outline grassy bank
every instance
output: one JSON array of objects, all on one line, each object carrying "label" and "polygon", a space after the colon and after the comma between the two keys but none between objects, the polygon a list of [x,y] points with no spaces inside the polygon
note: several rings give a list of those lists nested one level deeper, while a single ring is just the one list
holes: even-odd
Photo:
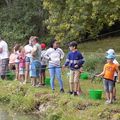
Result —
[{"label": "grassy bank", "polygon": [[[104,104],[105,99],[103,94],[102,100],[92,100],[89,98],[88,91],[91,89],[103,89],[102,86],[102,82],[99,83],[98,81],[93,83],[91,83],[89,79],[85,81],[81,81],[81,85],[84,93],[80,96],[79,97],[75,97],[66,93],[62,94],[59,93],[59,87],[56,83],[56,89],[55,93],[52,93],[50,88],[51,87],[47,86],[43,88],[34,88],[29,84],[22,86],[19,85],[19,82],[7,81],[0,81],[0,102],[7,104],[9,109],[12,109],[19,112],[28,113],[38,114],[42,119],[49,120],[59,120],[57,119],[64,120],[97,120],[101,119],[108,120],[112,119],[116,120],[120,119],[120,110],[119,106],[120,104],[120,100],[115,103],[109,106]],[[68,83],[66,82],[65,86],[65,91],[69,90],[68,89]],[[118,101],[120,98],[120,94],[119,91],[117,96],[118,96]],[[118,84],[117,89],[118,92],[120,89],[120,87]]]},{"label": "grassy bank", "polygon": [[[104,105],[105,99],[104,91],[103,93],[102,100],[94,100],[90,99],[89,94],[89,90],[92,89],[98,89],[103,90],[103,85],[101,80],[101,82],[97,79],[96,78],[96,82],[91,83],[91,81],[90,81],[94,74],[101,72],[104,64],[105,62],[104,54],[103,53],[109,48],[114,48],[114,46],[118,53],[119,51],[119,45],[120,41],[119,38],[117,38],[113,40],[107,38],[107,44],[106,46],[106,41],[101,41],[86,43],[81,44],[79,47],[82,52],[84,52],[84,57],[85,55],[86,62],[84,66],[84,71],[89,73],[89,79],[87,80],[79,80],[81,81],[81,85],[83,92],[83,94],[77,97],[67,94],[69,87],[67,75],[68,70],[62,71],[62,77],[64,82],[65,92],[64,94],[60,94],[59,89],[58,81],[56,79],[55,84],[56,84],[55,88],[56,88],[54,93],[52,93],[50,86],[48,86],[37,88],[32,87],[30,83],[21,86],[18,81],[0,81],[0,103],[3,103],[7,105],[10,110],[14,110],[19,112],[36,114],[40,116],[41,119],[46,120],[119,120],[120,118],[120,107],[119,109],[120,103],[120,84],[117,84],[117,100],[114,104],[108,105]],[[98,52],[101,48],[101,54],[98,54]],[[120,57],[117,57],[118,61],[120,60]],[[49,77],[49,74],[46,75]]]}]

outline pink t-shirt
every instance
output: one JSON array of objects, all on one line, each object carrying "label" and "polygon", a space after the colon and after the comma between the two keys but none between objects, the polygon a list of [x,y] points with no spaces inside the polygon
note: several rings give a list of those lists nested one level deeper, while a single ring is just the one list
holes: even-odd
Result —
[{"label": "pink t-shirt", "polygon": [[19,57],[19,66],[20,68],[24,68],[25,66],[25,54],[21,54],[20,52]]}]

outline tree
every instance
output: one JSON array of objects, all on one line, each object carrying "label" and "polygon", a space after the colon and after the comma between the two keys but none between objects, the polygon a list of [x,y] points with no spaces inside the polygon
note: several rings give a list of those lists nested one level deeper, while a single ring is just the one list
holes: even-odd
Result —
[{"label": "tree", "polygon": [[53,35],[59,40],[66,41],[64,42],[75,40],[81,41],[82,40],[81,38],[85,36],[87,36],[87,38],[95,38],[105,26],[112,26],[116,21],[120,21],[120,1],[118,0],[44,0],[43,3],[44,7],[49,13],[49,17],[45,22],[49,31],[50,31],[50,34]]},{"label": "tree", "polygon": [[29,38],[31,35],[35,35],[40,36],[45,34],[45,26],[43,24],[43,20],[45,19],[46,13],[44,9],[43,11],[42,0],[2,0],[1,4],[3,4],[4,6],[1,5],[0,12],[0,33],[3,37],[7,39],[9,43],[13,43],[14,41],[21,42],[25,42],[25,40]]}]

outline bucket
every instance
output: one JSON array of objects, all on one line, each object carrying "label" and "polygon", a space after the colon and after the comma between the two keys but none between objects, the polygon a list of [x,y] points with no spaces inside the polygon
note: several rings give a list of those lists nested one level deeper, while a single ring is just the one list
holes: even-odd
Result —
[{"label": "bucket", "polygon": [[9,80],[14,80],[15,78],[15,73],[11,71],[8,71],[6,75],[8,81]]},{"label": "bucket", "polygon": [[50,85],[50,78],[47,77],[45,80],[45,84],[48,85]]},{"label": "bucket", "polygon": [[96,100],[100,100],[102,96],[102,92],[104,91],[100,90],[95,90],[91,89],[90,91],[89,89],[89,94],[90,98]]},{"label": "bucket", "polygon": [[81,73],[80,78],[80,79],[85,80],[89,79],[88,78],[88,73],[84,72],[86,73]]}]

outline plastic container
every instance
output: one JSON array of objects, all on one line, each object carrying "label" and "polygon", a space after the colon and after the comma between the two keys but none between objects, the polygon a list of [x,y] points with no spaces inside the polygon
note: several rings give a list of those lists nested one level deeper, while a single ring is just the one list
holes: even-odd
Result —
[{"label": "plastic container", "polygon": [[94,90],[96,89],[91,89],[90,91],[89,89],[89,94],[90,98],[96,100],[100,100],[102,97],[102,93],[103,91],[98,89]]},{"label": "plastic container", "polygon": [[87,80],[89,76],[88,73],[84,72],[86,73],[81,73],[80,78],[80,79],[85,80]]},{"label": "plastic container", "polygon": [[11,71],[8,71],[6,76],[7,78],[7,80],[14,80],[15,78],[15,73]]},{"label": "plastic container", "polygon": [[47,77],[45,80],[45,84],[48,85],[50,85],[50,78]]}]

